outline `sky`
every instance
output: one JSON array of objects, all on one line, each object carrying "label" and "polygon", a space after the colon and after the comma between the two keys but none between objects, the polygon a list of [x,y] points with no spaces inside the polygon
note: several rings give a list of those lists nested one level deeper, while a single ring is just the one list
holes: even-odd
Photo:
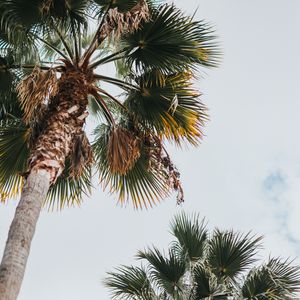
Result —
[{"label": "sky", "polygon": [[[185,203],[181,206],[176,206],[176,194],[151,209],[137,212],[131,207],[118,207],[116,200],[98,187],[90,198],[85,200],[81,208],[71,208],[58,212],[42,212],[35,235],[19,300],[92,300],[109,300],[109,291],[103,287],[102,282],[106,272],[121,264],[133,264],[137,250],[153,244],[165,250],[172,238],[169,232],[169,223],[173,216],[181,211],[196,212],[209,221],[209,228],[232,229],[264,236],[264,247],[259,258],[265,260],[269,255],[296,258],[300,255],[300,140],[298,136],[300,125],[300,88],[299,83],[300,61],[299,19],[300,5],[299,0],[254,0],[250,1],[242,0],[174,0],[175,4],[191,15],[198,8],[195,18],[207,20],[215,29],[224,54],[220,68],[213,70],[207,70],[197,84],[202,93],[202,101],[209,107],[210,120],[205,129],[205,138],[199,148],[178,149],[170,148],[175,162],[180,171],[185,191]],[[0,253],[2,253],[10,224],[17,202],[13,201],[0,207]]]}]

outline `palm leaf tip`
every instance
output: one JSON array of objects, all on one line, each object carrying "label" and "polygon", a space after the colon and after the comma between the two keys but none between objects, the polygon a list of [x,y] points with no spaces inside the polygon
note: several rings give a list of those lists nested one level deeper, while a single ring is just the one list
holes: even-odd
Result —
[{"label": "palm leaf tip", "polygon": [[199,215],[195,215],[189,216],[184,213],[176,216],[171,223],[171,232],[176,238],[179,244],[179,248],[180,254],[187,258],[190,262],[195,262],[203,258],[206,253],[206,249],[208,244],[208,231],[205,224],[205,220],[199,220]]}]

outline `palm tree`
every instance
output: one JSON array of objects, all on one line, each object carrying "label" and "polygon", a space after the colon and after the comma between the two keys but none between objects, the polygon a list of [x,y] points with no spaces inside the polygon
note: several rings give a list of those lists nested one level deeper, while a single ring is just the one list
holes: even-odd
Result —
[{"label": "palm tree", "polygon": [[[178,192],[177,202],[183,202],[183,193],[178,172],[164,146],[166,140],[180,144],[184,142],[197,145],[202,137],[202,128],[207,118],[206,109],[199,99],[199,92],[192,87],[197,66],[210,67],[217,65],[218,53],[210,27],[183,14],[173,5],[160,4],[147,0],[0,0],[0,202],[22,194],[10,229],[0,269],[0,299],[13,300],[18,296],[36,224],[42,206],[45,202],[52,208],[56,206],[60,208],[81,202],[82,196],[90,193],[92,169],[98,171],[101,185],[118,194],[119,202],[126,203],[130,198],[135,208],[151,206],[168,195],[173,190]],[[97,122],[91,142],[85,132],[86,120],[89,113]],[[104,73],[104,65],[115,66],[116,76]],[[117,86],[119,95],[109,90],[111,86]]]},{"label": "palm tree", "polygon": [[210,234],[203,219],[201,222],[198,215],[189,215],[182,213],[174,218],[171,224],[171,232],[175,238],[167,252],[161,252],[154,247],[138,252],[137,259],[147,262],[140,267],[130,266],[122,266],[118,268],[114,272],[110,272],[104,282],[111,292],[113,299],[140,300],[198,300],[202,299],[211,300],[240,300],[244,299],[261,300],[273,299],[280,300],[296,299],[297,293],[300,289],[300,267],[291,265],[291,261],[277,258],[271,258],[265,263],[259,266],[255,257],[260,247],[261,237],[256,237],[249,234],[244,235],[231,230],[223,231],[216,229]]}]

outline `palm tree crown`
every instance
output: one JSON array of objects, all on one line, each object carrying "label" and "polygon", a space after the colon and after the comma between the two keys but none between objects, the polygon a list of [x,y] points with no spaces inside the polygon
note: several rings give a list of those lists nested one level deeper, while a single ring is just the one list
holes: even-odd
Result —
[{"label": "palm tree crown", "polygon": [[212,233],[208,232],[204,220],[200,221],[197,215],[189,216],[184,213],[175,217],[171,225],[171,232],[175,238],[167,252],[161,252],[154,247],[138,252],[137,259],[147,262],[140,267],[130,266],[122,266],[109,273],[104,284],[109,288],[114,299],[141,300],[198,300],[202,299],[235,300],[265,300],[269,299],[280,300],[295,299],[300,289],[300,267],[291,265],[291,261],[271,257],[266,263],[259,265],[255,256],[260,247],[261,237],[256,237],[249,234],[243,235],[232,230],[226,231],[215,229]]},{"label": "palm tree crown", "polygon": [[[48,193],[48,204],[61,207],[81,201],[83,195],[90,193],[92,168],[97,170],[103,187],[117,193],[120,201],[124,202],[131,198],[135,207],[148,206],[165,197],[173,190],[178,191],[178,202],[183,201],[183,193],[178,172],[164,146],[164,140],[172,141],[179,145],[184,142],[197,146],[202,137],[202,129],[207,117],[206,109],[199,99],[200,93],[192,86],[198,67],[214,67],[218,60],[218,51],[211,28],[204,23],[185,15],[172,4],[161,4],[148,0],[33,0],[0,0],[0,175],[0,200],[4,201],[19,193],[29,171],[42,168],[51,172],[51,187]],[[97,123],[92,142],[86,135],[84,126],[88,113],[96,116]],[[104,64],[114,64],[117,76],[111,77],[102,72]],[[113,84],[123,92],[115,97],[109,89]]]}]

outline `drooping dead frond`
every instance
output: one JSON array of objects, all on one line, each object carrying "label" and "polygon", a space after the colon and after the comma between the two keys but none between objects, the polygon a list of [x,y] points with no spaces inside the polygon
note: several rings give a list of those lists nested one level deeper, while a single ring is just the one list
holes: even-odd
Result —
[{"label": "drooping dead frond", "polygon": [[139,138],[135,137],[132,133],[121,127],[115,127],[110,134],[107,151],[107,155],[110,169],[112,173],[117,173],[121,175],[125,175],[134,165],[136,161],[140,156],[140,143]]},{"label": "drooping dead frond", "polygon": [[129,11],[123,13],[118,11],[118,8],[110,9],[107,14],[104,22],[100,32],[100,36],[107,36],[114,31],[116,37],[118,37],[122,34],[128,32],[132,32],[138,29],[142,21],[148,21],[150,18],[150,14],[148,5],[145,0],[141,0]]},{"label": "drooping dead frond", "polygon": [[34,119],[38,119],[44,111],[51,97],[53,97],[57,92],[58,88],[57,84],[57,80],[55,71],[51,70],[43,71],[39,68],[35,67],[30,75],[28,75],[25,79],[21,81],[17,87],[18,94],[24,114],[23,115],[23,121],[27,124]]},{"label": "drooping dead frond", "polygon": [[164,176],[165,183],[169,188],[171,190],[177,192],[177,204],[179,205],[184,202],[184,193],[181,182],[180,178],[180,174],[164,147],[160,138],[156,136],[147,136],[145,140],[147,146],[149,150],[148,154],[149,158],[149,169],[155,170]]},{"label": "drooping dead frond", "polygon": [[73,146],[73,152],[71,155],[71,161],[70,172],[71,176],[76,178],[81,176],[87,166],[91,166],[94,160],[93,158],[93,154],[90,143],[85,133],[83,132],[79,135],[77,135],[74,141]]}]

